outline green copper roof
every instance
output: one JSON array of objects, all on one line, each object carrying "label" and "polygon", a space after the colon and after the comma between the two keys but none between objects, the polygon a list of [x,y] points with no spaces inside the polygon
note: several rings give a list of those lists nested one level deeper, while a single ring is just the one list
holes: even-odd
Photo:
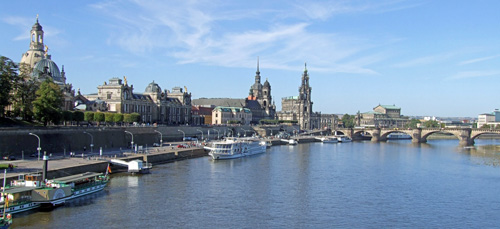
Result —
[{"label": "green copper roof", "polygon": [[378,105],[386,109],[400,109],[402,108],[397,107],[394,105]]}]

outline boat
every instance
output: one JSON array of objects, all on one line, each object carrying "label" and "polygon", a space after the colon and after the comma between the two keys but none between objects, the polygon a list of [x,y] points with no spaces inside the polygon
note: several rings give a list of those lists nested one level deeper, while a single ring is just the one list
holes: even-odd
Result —
[{"label": "boat", "polygon": [[270,148],[272,145],[273,144],[269,141],[262,140],[261,142],[260,140],[260,145],[262,145],[266,147],[266,148]]},{"label": "boat", "polygon": [[[0,219],[0,229],[5,229],[9,228],[12,223],[12,218],[11,214],[6,214],[6,207],[7,207],[4,203],[3,209],[2,216]],[[2,189],[4,189],[6,186],[6,175],[7,171],[5,168],[4,172],[4,176]],[[2,191],[1,195],[4,200],[6,200],[6,193]]]},{"label": "boat", "polygon": [[115,165],[126,167],[128,168],[128,172],[133,174],[137,173],[144,174],[149,173],[152,168],[152,164],[151,163],[143,162],[144,161],[138,159],[130,161],[126,161],[118,159],[113,159],[109,162]]},{"label": "boat", "polygon": [[409,135],[405,133],[392,133],[387,136],[387,140],[406,140],[411,139],[413,138]]},{"label": "boat", "polygon": [[89,172],[63,177],[58,178],[47,181],[47,186],[52,187],[62,187],[67,186],[71,187],[72,194],[73,194],[71,199],[77,198],[83,196],[103,190],[106,186],[109,180],[108,170],[109,172],[109,164],[107,169],[106,174],[93,172]]},{"label": "boat", "polygon": [[350,142],[352,141],[351,138],[350,138],[347,136],[338,136],[337,138],[338,142]]},{"label": "boat", "polygon": [[339,142],[337,138],[333,137],[324,137],[322,138],[321,139],[322,143],[337,143]]},{"label": "boat", "polygon": [[291,139],[288,141],[289,145],[297,145],[298,143],[295,139]]},{"label": "boat", "polygon": [[266,146],[261,144],[258,139],[250,138],[228,138],[223,141],[217,141],[213,142],[211,147],[204,147],[210,150],[209,154],[213,160],[218,160],[231,159],[243,157],[257,154],[264,153],[266,149]]}]

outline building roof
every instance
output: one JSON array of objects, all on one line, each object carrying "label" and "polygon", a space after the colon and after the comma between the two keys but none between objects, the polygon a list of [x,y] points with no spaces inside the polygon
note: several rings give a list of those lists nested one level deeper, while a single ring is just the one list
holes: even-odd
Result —
[{"label": "building roof", "polygon": [[215,107],[219,106],[230,107],[245,107],[246,104],[245,99],[225,98],[198,98],[200,99],[196,99],[192,100],[192,105],[199,106],[208,106]]},{"label": "building roof", "polygon": [[386,109],[401,109],[401,108],[394,105],[377,105],[380,106]]},{"label": "building roof", "polygon": [[218,110],[224,112],[240,112],[251,113],[251,110],[246,108],[238,107],[230,107],[218,106],[213,110]]},{"label": "building roof", "polygon": [[384,115],[384,113],[374,111],[371,111],[362,113],[360,114],[371,114]]},{"label": "building roof", "polygon": [[160,93],[161,91],[161,89],[159,85],[153,81],[152,83],[148,84],[148,85],[145,90],[145,93]]},{"label": "building roof", "polygon": [[61,73],[56,63],[50,59],[48,57],[37,62],[34,67],[33,72],[33,76],[35,77],[39,77],[43,74],[45,73],[45,69],[47,69],[47,72],[50,73],[50,74],[54,81],[62,82],[62,78]]}]

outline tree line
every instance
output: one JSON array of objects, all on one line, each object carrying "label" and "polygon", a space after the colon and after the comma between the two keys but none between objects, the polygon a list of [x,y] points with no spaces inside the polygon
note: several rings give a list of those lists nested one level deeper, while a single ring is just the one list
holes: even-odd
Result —
[{"label": "tree line", "polygon": [[29,122],[37,121],[46,126],[49,124],[57,125],[64,121],[65,126],[68,122],[76,122],[78,126],[80,121],[95,122],[98,124],[102,122],[111,123],[131,123],[140,121],[140,114],[136,113],[129,114],[125,114],[106,112],[99,112],[63,111],[62,108],[64,97],[63,92],[60,86],[53,82],[52,78],[49,77],[41,81],[32,77],[31,76],[30,66],[24,65],[18,65],[8,58],[0,55],[0,118],[17,118]]}]

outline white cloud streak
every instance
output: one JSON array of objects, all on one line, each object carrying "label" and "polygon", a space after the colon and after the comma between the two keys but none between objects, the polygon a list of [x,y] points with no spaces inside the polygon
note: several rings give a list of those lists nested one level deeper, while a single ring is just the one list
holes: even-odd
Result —
[{"label": "white cloud streak", "polygon": [[493,59],[500,57],[500,55],[493,55],[495,56],[490,56],[478,58],[468,60],[460,62],[459,65],[465,65],[481,62]]},{"label": "white cloud streak", "polygon": [[454,80],[461,79],[472,78],[487,77],[500,76],[500,71],[490,70],[484,70],[482,71],[466,71],[460,72],[452,76],[447,78],[449,80]]},{"label": "white cloud streak", "polygon": [[[320,71],[334,73],[379,74],[369,66],[387,58],[387,55],[380,53],[366,56],[366,52],[375,47],[380,46],[383,42],[367,40],[330,33],[315,33],[308,30],[312,22],[302,22],[274,21],[273,18],[280,18],[276,11],[267,9],[237,10],[224,10],[217,8],[218,4],[208,1],[176,1],[166,4],[161,1],[121,1],[90,5],[96,10],[117,20],[111,28],[112,33],[107,44],[116,45],[138,55],[148,55],[160,53],[176,58],[179,64],[195,63],[209,65],[229,67],[253,67],[256,57],[261,55],[261,62],[266,61],[266,66],[276,69],[296,69],[298,63],[311,62]],[[269,18],[264,27],[260,26],[245,30],[246,24],[261,20],[259,18]],[[320,18],[327,17],[331,13],[325,12]],[[135,12],[130,12],[127,8],[133,8]],[[223,26],[229,22],[232,26]],[[322,8],[318,2],[317,9]],[[350,9],[340,9],[346,12]],[[130,18],[131,13],[136,16]]]}]

